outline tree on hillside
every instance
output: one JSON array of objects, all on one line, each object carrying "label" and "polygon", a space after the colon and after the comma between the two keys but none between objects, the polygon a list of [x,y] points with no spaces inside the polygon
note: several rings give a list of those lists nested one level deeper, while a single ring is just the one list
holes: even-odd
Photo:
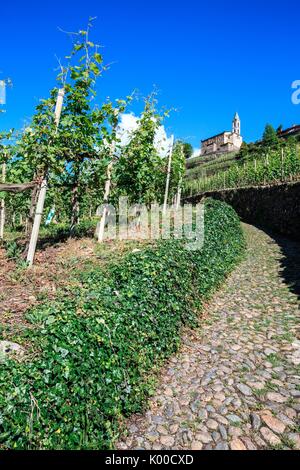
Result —
[{"label": "tree on hillside", "polygon": [[240,149],[238,154],[237,157],[240,160],[244,160],[247,156],[249,152],[249,147],[247,143],[245,142],[243,142]]},{"label": "tree on hillside", "polygon": [[186,142],[182,142],[183,148],[183,152],[186,159],[188,159],[192,157],[193,153],[193,148],[191,144]]},{"label": "tree on hillside", "polygon": [[269,124],[267,124],[264,131],[263,136],[263,144],[267,146],[272,146],[277,144],[279,140],[276,132],[273,126]]},{"label": "tree on hillside", "polygon": [[280,134],[283,130],[283,126],[284,125],[280,124],[277,129],[276,132],[278,134]]}]

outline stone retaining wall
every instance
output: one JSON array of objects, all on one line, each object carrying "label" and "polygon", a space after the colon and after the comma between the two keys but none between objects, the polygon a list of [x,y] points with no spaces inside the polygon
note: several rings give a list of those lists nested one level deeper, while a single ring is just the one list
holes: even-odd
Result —
[{"label": "stone retaining wall", "polygon": [[253,187],[204,193],[200,195],[186,198],[185,202],[196,203],[203,199],[203,197],[211,197],[226,202],[234,208],[241,218],[245,222],[261,226],[287,236],[300,240],[300,182],[288,183],[264,187]]}]

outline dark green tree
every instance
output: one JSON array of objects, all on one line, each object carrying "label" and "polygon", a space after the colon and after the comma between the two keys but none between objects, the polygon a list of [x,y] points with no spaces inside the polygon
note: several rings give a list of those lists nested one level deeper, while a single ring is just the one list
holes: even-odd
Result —
[{"label": "dark green tree", "polygon": [[284,125],[280,124],[277,129],[276,132],[278,134],[280,134],[283,130],[283,126]]},{"label": "dark green tree", "polygon": [[266,146],[272,146],[278,144],[279,140],[276,132],[273,126],[269,124],[267,124],[264,131],[263,136],[263,144]]},{"label": "dark green tree", "polygon": [[191,144],[186,142],[182,142],[184,155],[186,159],[191,158],[193,154],[193,148]]},{"label": "dark green tree", "polygon": [[241,147],[237,156],[238,159],[244,161],[247,157],[249,153],[249,145],[245,142],[243,142]]}]

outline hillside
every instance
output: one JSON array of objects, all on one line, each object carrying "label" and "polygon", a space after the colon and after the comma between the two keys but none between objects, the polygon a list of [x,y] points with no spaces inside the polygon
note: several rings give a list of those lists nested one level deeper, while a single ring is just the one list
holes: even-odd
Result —
[{"label": "hillside", "polygon": [[191,196],[202,192],[228,189],[251,186],[259,186],[269,184],[277,184],[280,182],[289,182],[299,180],[300,170],[300,150],[299,143],[294,139],[288,140],[281,140],[275,145],[270,146],[264,145],[261,142],[244,148],[238,153],[221,156],[217,158],[201,160],[201,156],[197,158],[197,162],[189,162],[187,166],[185,181],[185,196]]},{"label": "hillside", "polygon": [[223,155],[212,155],[208,157],[201,157],[201,156],[188,160],[186,166],[186,176],[187,180],[192,180],[205,177],[206,176],[210,176],[220,171],[228,169],[231,165],[237,161],[238,157],[238,152],[233,152]]}]

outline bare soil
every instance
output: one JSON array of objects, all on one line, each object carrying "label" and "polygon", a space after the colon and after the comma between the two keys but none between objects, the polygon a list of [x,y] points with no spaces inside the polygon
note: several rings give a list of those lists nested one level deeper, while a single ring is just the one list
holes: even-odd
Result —
[{"label": "bare soil", "polygon": [[58,291],[62,289],[66,291],[77,283],[76,273],[100,264],[104,268],[107,263],[119,258],[128,252],[140,246],[142,242],[106,242],[100,245],[95,240],[84,238],[79,240],[71,239],[46,248],[37,252],[34,266],[29,269],[24,266],[20,266],[17,261],[8,259],[4,248],[0,246],[0,325],[16,326],[27,325],[24,312],[43,301],[54,299]]}]

